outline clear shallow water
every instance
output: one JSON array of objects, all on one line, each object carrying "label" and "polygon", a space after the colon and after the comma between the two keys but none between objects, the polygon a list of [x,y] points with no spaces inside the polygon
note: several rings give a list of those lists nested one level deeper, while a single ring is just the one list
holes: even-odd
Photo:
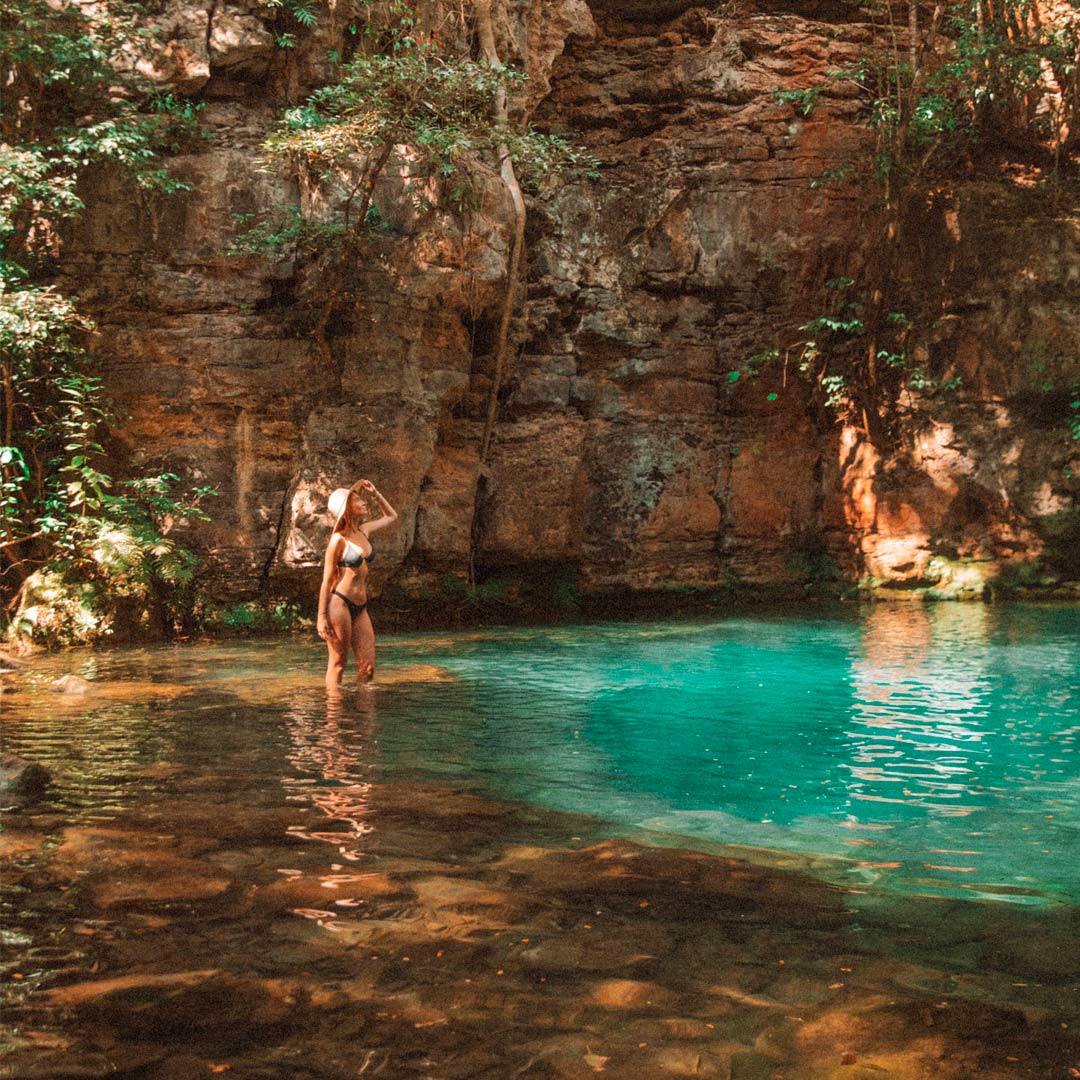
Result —
[{"label": "clear shallow water", "polygon": [[[321,648],[314,640],[122,651],[50,659],[36,667],[29,698],[8,698],[6,749],[53,766],[65,799],[90,820],[106,820],[145,796],[137,772],[162,761],[207,769],[240,761],[251,782],[243,799],[315,798],[363,834],[363,795],[335,796],[335,786],[372,781],[442,781],[486,795],[594,816],[617,830],[686,846],[736,845],[809,857],[819,875],[860,889],[1034,903],[1080,900],[1080,611],[1064,608],[889,605],[858,611],[798,611],[679,623],[642,623],[382,637],[378,689],[328,705],[319,678]],[[51,694],[48,683],[67,670],[94,681],[96,688],[83,695]]]},{"label": "clear shallow water", "polygon": [[55,782],[41,800],[5,811],[0,837],[0,1035],[6,1080],[76,1077],[184,1080],[224,1073],[239,1080],[398,1078],[569,1080],[728,1076],[737,1080],[905,1077],[941,1080],[1067,1080],[1080,1068],[1076,949],[1080,927],[1075,844],[1076,612],[945,607],[728,616],[709,622],[623,624],[382,638],[378,688],[326,698],[315,639],[64,654],[3,679],[3,748],[48,765]]},{"label": "clear shallow water", "polygon": [[874,608],[855,618],[808,614],[730,618],[710,624],[657,624],[510,633],[430,654],[463,680],[436,692],[452,710],[470,713],[481,730],[455,724],[445,760],[467,759],[498,793],[677,836],[846,857],[848,878],[911,892],[1030,901],[1053,895],[1080,897],[1080,611],[946,606]]}]

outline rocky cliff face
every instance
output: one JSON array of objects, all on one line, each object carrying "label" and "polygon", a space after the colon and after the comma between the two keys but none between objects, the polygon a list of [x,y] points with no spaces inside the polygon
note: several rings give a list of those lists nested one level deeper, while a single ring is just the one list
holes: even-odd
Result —
[{"label": "rocky cliff face", "polygon": [[[118,434],[118,452],[218,487],[213,525],[199,527],[219,596],[243,599],[269,591],[312,598],[328,527],[324,501],[332,488],[370,475],[401,511],[401,526],[381,539],[376,580],[417,596],[467,572],[471,555],[480,574],[563,575],[588,591],[802,581],[826,576],[902,593],[978,594],[1002,574],[1048,581],[1080,578],[1080,462],[1067,433],[1069,389],[1080,377],[1077,220],[1065,210],[1050,216],[1017,181],[971,182],[927,208],[905,249],[904,276],[912,293],[938,298],[919,360],[940,384],[962,378],[953,393],[907,391],[899,431],[885,444],[855,424],[836,425],[812,405],[786,346],[815,311],[825,282],[873,259],[865,191],[815,182],[866,150],[867,130],[854,122],[854,105],[827,73],[859,56],[869,32],[838,4],[713,10],[676,2],[519,0],[502,25],[502,48],[530,68],[529,103],[537,127],[574,130],[602,162],[599,180],[567,182],[530,203],[526,293],[488,466],[479,469],[479,440],[492,373],[490,352],[504,284],[511,206],[494,176],[469,214],[418,208],[405,197],[410,155],[402,147],[375,198],[394,228],[374,244],[353,288],[356,299],[326,327],[329,362],[311,337],[325,283],[304,262],[224,254],[238,213],[313,197],[261,168],[260,147],[282,103],[327,79],[326,49],[340,48],[350,13],[327,14],[298,50],[280,50],[258,3],[170,9],[160,18],[170,45],[156,78],[207,101],[203,122],[213,138],[172,162],[189,193],[139,208],[106,177],[87,193],[90,212],[69,247],[65,275],[97,320],[112,392],[132,414]],[[777,91],[823,87],[818,108],[804,118]],[[782,357],[748,378],[746,358],[779,346]]]}]

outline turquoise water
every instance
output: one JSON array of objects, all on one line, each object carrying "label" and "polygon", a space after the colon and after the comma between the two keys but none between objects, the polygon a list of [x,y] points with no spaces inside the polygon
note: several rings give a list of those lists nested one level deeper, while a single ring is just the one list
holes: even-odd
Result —
[{"label": "turquoise water", "polygon": [[56,654],[0,679],[3,749],[48,766],[54,782],[38,799],[4,808],[0,842],[0,1003],[4,1077],[113,1076],[159,1080],[223,1074],[260,1080],[467,1077],[479,1080],[715,1076],[817,1080],[825,1076],[1035,1080],[1071,1076],[1080,1058],[1076,965],[1080,880],[1077,840],[1080,610],[945,605],[723,614],[708,619],[380,636],[376,688],[328,696],[321,680],[325,650],[314,637]]},{"label": "turquoise water", "polygon": [[830,869],[848,881],[910,892],[1034,902],[1053,897],[1080,898],[1080,612],[1075,609],[914,606],[875,607],[857,615],[805,612],[723,618],[704,623],[623,625],[497,632],[452,644],[398,641],[387,654],[443,664],[461,679],[425,690],[423,716],[381,742],[401,767],[414,745],[424,743],[427,770],[473,775],[492,793],[580,812],[667,836],[841,857],[846,863]]},{"label": "turquoise water", "polygon": [[[856,888],[1029,903],[1080,900],[1080,611],[1074,608],[885,605],[872,608],[722,615],[711,619],[383,636],[379,644],[380,686],[328,706],[320,680],[322,651],[315,639],[125,651],[50,660],[35,673],[37,721],[11,727],[6,748],[53,765],[66,798],[101,819],[125,805],[127,771],[162,761],[210,767],[216,758],[244,761],[254,783],[270,793],[347,781],[439,780],[485,795],[591,815],[617,831],[667,844],[736,847],[757,859],[782,863],[794,857],[820,875]],[[44,693],[47,681],[71,670],[106,688],[154,678],[174,684],[173,696],[113,695],[98,691],[77,699]]]}]

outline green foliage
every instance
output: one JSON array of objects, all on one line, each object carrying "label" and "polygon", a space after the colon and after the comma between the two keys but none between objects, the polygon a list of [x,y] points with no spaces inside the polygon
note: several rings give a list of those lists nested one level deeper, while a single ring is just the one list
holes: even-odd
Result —
[{"label": "green foliage", "polygon": [[561,576],[556,579],[554,596],[555,604],[558,608],[566,612],[575,612],[582,606],[582,597],[575,577],[569,576]]},{"label": "green foliage", "polygon": [[61,496],[52,504],[46,524],[56,531],[48,562],[27,577],[20,592],[20,604],[8,633],[43,644],[90,644],[113,632],[119,610],[135,610],[142,627],[179,628],[189,621],[196,599],[192,584],[200,560],[171,535],[175,527],[206,516],[199,503],[214,492],[204,487],[182,495],[173,491],[179,479],[170,473],[116,484],[109,481],[112,490],[101,490],[96,513],[72,514],[70,503]]},{"label": "green foliage", "polygon": [[389,144],[408,143],[417,147],[437,172],[451,167],[463,154],[491,144],[497,134],[490,118],[496,93],[520,88],[524,77],[512,71],[499,71],[467,59],[444,58],[431,48],[395,49],[391,54],[362,55],[342,67],[340,82],[319,89],[303,104],[288,110],[265,146],[270,153],[288,155],[306,163],[335,167],[347,162],[357,153],[371,153]]},{"label": "green foliage", "polygon": [[[866,332],[866,325],[859,315],[859,303],[845,295],[854,283],[854,279],[843,276],[825,281],[825,287],[838,297],[834,302],[837,309],[835,313],[819,315],[798,328],[816,339],[823,335],[830,340],[840,337],[857,337]],[[814,341],[809,345],[816,346]]]},{"label": "green foliage", "polygon": [[506,577],[494,577],[473,586],[463,577],[448,573],[440,580],[440,589],[444,597],[452,600],[459,605],[479,606],[505,604],[516,598],[518,583],[515,579]]},{"label": "green foliage", "polygon": [[757,378],[765,368],[780,359],[780,353],[778,349],[770,349],[752,355],[746,358],[738,369],[729,371],[727,376],[729,383],[735,383],[741,378]]},{"label": "green foliage", "polygon": [[821,374],[818,381],[824,396],[824,404],[826,408],[839,411],[847,404],[848,388],[847,379],[844,374],[836,373],[830,373],[826,371]]},{"label": "green foliage", "polygon": [[102,614],[103,598],[95,585],[88,583],[73,583],[57,571],[43,569],[35,572],[27,578],[19,594],[20,603],[9,627],[9,635],[40,645],[52,646],[94,644],[107,636],[111,628],[109,618]]},{"label": "green foliage", "polygon": [[822,540],[818,537],[796,537],[789,548],[785,560],[787,572],[793,577],[809,584],[832,582],[841,578],[840,570],[836,562],[826,549]]},{"label": "green foliage", "polygon": [[810,188],[815,189],[828,186],[833,187],[841,187],[855,168],[852,162],[845,162],[834,168],[826,170],[810,181]]},{"label": "green foliage", "polygon": [[594,180],[600,177],[600,162],[595,156],[570,142],[564,135],[541,133],[531,128],[523,133],[510,132],[505,134],[504,142],[515,161],[523,187],[535,193],[546,189],[560,176],[567,172],[583,172],[587,179]]},{"label": "green foliage", "polygon": [[298,604],[277,600],[266,603],[251,601],[211,610],[205,614],[202,625],[208,632],[234,636],[295,630],[311,624],[302,615]]},{"label": "green foliage", "polygon": [[832,313],[816,316],[801,326],[799,330],[811,336],[803,344],[798,368],[801,374],[810,378],[819,389],[823,403],[827,409],[843,413],[848,402],[850,383],[848,372],[850,356],[856,351],[856,342],[868,332],[860,311],[861,306],[858,297],[849,296],[848,292],[855,283],[851,277],[841,276],[826,281],[825,288],[832,296],[832,302],[836,310]]},{"label": "green foliage", "polygon": [[[308,0],[261,0],[262,6],[273,11],[282,11],[298,26],[303,29],[310,29],[317,24],[318,18],[314,5]],[[281,30],[274,37],[279,48],[287,49],[296,47],[298,40],[296,33],[288,30]]]},{"label": "green foliage", "polygon": [[962,384],[962,380],[959,376],[943,381],[929,374],[921,367],[916,367],[909,372],[905,385],[910,389],[924,393],[930,393],[938,391],[952,392],[958,389]]},{"label": "green foliage", "polygon": [[[477,204],[471,177],[476,168],[497,166],[501,148],[510,154],[523,186],[537,193],[568,169],[583,170],[589,177],[598,175],[599,162],[561,135],[508,127],[497,122],[498,102],[519,92],[526,81],[523,73],[444,53],[435,34],[422,37],[407,6],[396,6],[397,23],[377,34],[371,21],[364,33],[379,38],[374,48],[341,65],[338,81],[315,91],[303,103],[287,110],[263,146],[271,159],[284,158],[314,186],[337,185],[346,192],[340,237],[361,235],[369,225],[375,185],[394,146],[408,145],[415,153],[405,194],[420,212],[432,208],[427,188],[421,191],[421,181],[434,179],[445,185],[448,203],[463,211]],[[266,233],[282,245],[292,240],[275,222],[260,225],[265,233],[241,244],[260,243]],[[335,238],[325,232],[321,239],[328,242]]]},{"label": "green foliage", "polygon": [[50,290],[24,289],[12,292],[0,286],[0,353],[4,360],[6,422],[4,443],[0,448],[0,547],[6,558],[5,575],[17,581],[38,566],[50,567],[70,582],[95,582],[114,596],[154,593],[164,615],[178,615],[197,563],[196,557],[168,535],[175,525],[206,517],[199,504],[212,492],[205,486],[181,495],[173,492],[180,479],[169,472],[117,483],[103,469],[104,451],[99,439],[112,414],[99,379],[82,371],[85,355],[69,338],[80,324],[67,301]]},{"label": "green foliage", "polygon": [[[730,391],[739,383],[745,384],[750,380],[756,379],[762,375],[763,371],[780,360],[781,356],[780,349],[770,349],[748,356],[738,368],[727,371],[726,381],[727,387]],[[775,401],[779,396],[777,392],[770,392],[765,395],[766,400],[770,402]]]},{"label": "green foliage", "polygon": [[58,597],[56,611],[65,610],[90,635],[86,604],[117,596],[155,593],[161,607],[166,586],[181,589],[191,583],[195,557],[166,535],[178,520],[198,516],[205,488],[184,496],[172,494],[176,478],[168,473],[118,484],[104,470],[103,434],[113,412],[83,342],[92,325],[48,279],[67,224],[83,210],[78,183],[89,169],[107,167],[125,172],[136,189],[169,193],[184,187],[162,166],[161,153],[175,151],[196,129],[199,106],[142,84],[134,72],[153,45],[149,32],[136,28],[137,6],[116,0],[86,6],[64,0],[46,4],[31,0],[0,0],[0,75],[5,107],[0,116],[0,589],[8,594],[24,587],[71,585],[72,607]]},{"label": "green foliage", "polygon": [[874,149],[862,163],[846,163],[815,180],[812,186],[857,179],[881,193],[883,237],[852,298],[826,297],[823,313],[803,325],[806,340],[800,368],[820,391],[823,402],[845,415],[852,409],[860,419],[875,427],[907,393],[938,394],[958,390],[960,378],[941,379],[911,358],[915,341],[927,339],[927,327],[888,308],[901,303],[897,268],[907,206],[923,205],[944,179],[1005,148],[1037,165],[1057,183],[1062,175],[1061,162],[1080,123],[1080,17],[1067,9],[1036,10],[1034,0],[1009,0],[992,6],[985,0],[953,0],[939,5],[910,0],[902,7],[878,0],[867,9],[874,33],[866,53],[852,65],[831,75],[860,94],[862,119],[876,134]]},{"label": "green foliage", "polygon": [[160,166],[160,153],[177,148],[196,128],[199,105],[154,92],[123,72],[151,47],[148,32],[133,26],[139,7],[119,0],[96,4],[90,16],[76,3],[45,4],[33,0],[0,0],[0,70],[6,106],[0,114],[0,256],[9,279],[33,268],[35,260],[55,253],[59,240],[58,229],[84,208],[77,192],[78,178],[93,166],[115,166],[129,174],[140,188],[170,192],[185,187]]},{"label": "green foliage", "polygon": [[779,104],[788,104],[793,106],[798,114],[804,118],[810,116],[823,91],[819,86],[811,88],[777,91],[773,95]]},{"label": "green foliage", "polygon": [[1080,104],[1077,63],[1080,23],[1071,13],[1061,11],[1048,18],[1036,11],[1035,0],[1013,0],[991,5],[985,0],[966,0],[938,5],[925,5],[909,0],[903,31],[893,22],[898,10],[883,0],[870,8],[877,32],[874,47],[850,67],[832,73],[832,78],[854,85],[862,93],[863,119],[878,135],[871,173],[894,193],[901,187],[947,173],[982,148],[998,146],[1002,137],[1060,144],[1070,130],[1075,130]]},{"label": "green foliage", "polygon": [[303,216],[298,206],[287,206],[259,220],[255,213],[234,215],[234,220],[242,231],[225,247],[228,255],[292,253],[303,251],[316,251],[339,240],[345,231],[341,223],[314,220]]},{"label": "green foliage", "polygon": [[76,336],[88,327],[69,300],[50,288],[13,285],[0,279],[0,375],[3,381],[3,428],[0,446],[0,543],[7,554],[19,542],[38,537],[59,541],[68,521],[63,506],[84,504],[88,498],[100,506],[101,478],[92,465],[102,453],[95,434],[105,417],[99,398],[100,382],[84,374],[85,356]]},{"label": "green foliage", "polygon": [[823,332],[834,334],[859,335],[865,330],[865,326],[861,319],[853,316],[841,317],[822,315],[810,320],[799,329],[818,336]]}]

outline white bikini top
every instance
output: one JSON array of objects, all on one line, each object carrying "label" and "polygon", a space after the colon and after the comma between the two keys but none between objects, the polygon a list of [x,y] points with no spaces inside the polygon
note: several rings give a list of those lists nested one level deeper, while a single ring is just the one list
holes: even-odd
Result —
[{"label": "white bikini top", "polygon": [[345,549],[341,558],[338,562],[338,566],[352,568],[358,567],[364,561],[372,562],[374,555],[373,547],[369,555],[365,557],[359,546],[347,538],[345,540]]}]

